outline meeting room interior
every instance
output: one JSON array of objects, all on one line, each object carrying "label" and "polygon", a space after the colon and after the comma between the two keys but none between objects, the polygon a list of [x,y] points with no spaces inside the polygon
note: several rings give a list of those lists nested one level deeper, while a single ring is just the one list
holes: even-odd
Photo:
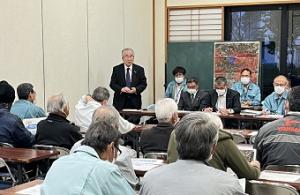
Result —
[{"label": "meeting room interior", "polygon": [[6,195],[19,194],[42,195],[99,195],[185,195],[236,195],[240,194],[259,195],[300,195],[300,0],[0,0],[0,194]]}]

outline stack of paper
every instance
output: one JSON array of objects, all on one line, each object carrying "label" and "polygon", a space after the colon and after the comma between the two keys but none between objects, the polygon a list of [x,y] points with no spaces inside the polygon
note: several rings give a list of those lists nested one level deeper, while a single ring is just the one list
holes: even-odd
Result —
[{"label": "stack of paper", "polygon": [[288,182],[295,183],[300,183],[300,174],[286,172],[274,171],[264,170],[266,171],[262,171],[259,178],[260,179],[272,181]]},{"label": "stack of paper", "polygon": [[135,158],[130,159],[132,160],[133,168],[134,170],[143,171],[148,171],[154,168],[165,164],[163,160],[155,159],[149,159]]},{"label": "stack of paper", "polygon": [[248,109],[244,109],[246,110],[242,110],[240,114],[240,115],[253,116],[261,115],[263,113],[260,111]]},{"label": "stack of paper", "polygon": [[32,187],[27,188],[23,190],[17,192],[17,194],[28,195],[40,195],[40,191],[41,185],[39,184],[37,185],[36,185]]}]

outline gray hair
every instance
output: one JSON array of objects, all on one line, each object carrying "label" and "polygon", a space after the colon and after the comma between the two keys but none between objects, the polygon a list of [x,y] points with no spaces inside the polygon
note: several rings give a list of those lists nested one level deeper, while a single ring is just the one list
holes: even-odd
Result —
[{"label": "gray hair", "polygon": [[33,87],[33,85],[29,83],[24,83],[20,84],[17,88],[17,93],[20,100],[22,99],[27,100],[29,95],[34,92]]},{"label": "gray hair", "polygon": [[173,99],[169,98],[164,98],[159,100],[158,100],[155,105],[155,113],[156,117],[159,122],[169,122],[171,119],[173,114],[177,112],[178,111],[178,107],[176,103]]},{"label": "gray hair", "polygon": [[54,95],[49,98],[47,104],[47,111],[50,113],[54,113],[65,112],[63,111],[66,106],[68,106],[68,102],[64,96],[63,94],[57,94],[59,95]]},{"label": "gray hair", "polygon": [[223,84],[221,83],[227,84],[227,79],[225,77],[221,76],[220,76],[216,78],[215,81],[216,84]]},{"label": "gray hair", "polygon": [[82,145],[86,145],[91,147],[95,149],[96,150],[98,154],[100,154],[106,151],[108,145],[112,143],[113,141],[115,146],[118,146],[118,141],[120,137],[120,134],[117,128],[112,124],[106,121],[97,121],[93,123],[92,123],[89,128],[82,143]]},{"label": "gray hair", "polygon": [[98,87],[93,91],[92,98],[95,100],[99,102],[101,102],[105,100],[108,100],[110,95],[108,89],[107,89],[103,87]]},{"label": "gray hair", "polygon": [[195,112],[187,115],[182,118],[178,123],[175,128],[175,132],[177,144],[177,149],[180,159],[190,159],[192,160],[207,161],[211,154],[212,145],[217,143],[218,137],[218,127],[214,123],[211,118],[208,114],[199,112]]},{"label": "gray hair", "polygon": [[125,52],[130,51],[133,55],[134,57],[135,54],[133,49],[131,48],[124,48],[121,53],[123,58]]},{"label": "gray hair", "polygon": [[96,123],[99,121],[103,121],[109,124],[110,124],[118,129],[119,127],[119,114],[117,110],[114,107],[110,106],[101,106],[97,109],[96,109],[94,113],[93,112],[92,120],[91,124]]}]

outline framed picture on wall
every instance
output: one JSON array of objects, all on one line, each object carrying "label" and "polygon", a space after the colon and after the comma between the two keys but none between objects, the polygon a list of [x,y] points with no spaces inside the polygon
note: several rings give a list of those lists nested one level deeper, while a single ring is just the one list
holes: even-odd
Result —
[{"label": "framed picture on wall", "polygon": [[247,68],[252,71],[251,80],[253,82],[259,84],[260,80],[260,51],[261,45],[260,47],[260,42],[257,41],[253,42],[214,42],[214,79],[220,76],[224,76],[228,80],[229,88],[235,82],[240,80],[240,73],[242,69]]}]

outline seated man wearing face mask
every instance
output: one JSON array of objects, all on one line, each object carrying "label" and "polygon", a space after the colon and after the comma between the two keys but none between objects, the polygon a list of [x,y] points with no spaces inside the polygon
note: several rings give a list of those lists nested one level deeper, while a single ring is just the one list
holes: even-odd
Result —
[{"label": "seated man wearing face mask", "polygon": [[[72,154],[64,156],[55,161],[48,172],[44,181],[41,187],[41,194],[46,195],[63,195],[67,194],[102,195],[134,195],[136,194],[127,182],[116,165],[112,163],[119,153],[119,142],[120,134],[118,131],[118,114],[112,109],[107,109],[107,115],[112,117],[107,117],[102,120],[93,120],[86,134],[81,146],[75,150]],[[96,119],[98,115],[97,110],[93,116]]]},{"label": "seated man wearing face mask", "polygon": [[252,73],[250,69],[246,68],[241,70],[241,77],[239,82],[234,83],[234,84],[232,87],[233,90],[238,91],[240,95],[240,99],[242,106],[256,106],[260,104],[261,99],[261,95],[260,88],[250,80],[251,76]]},{"label": "seated man wearing face mask", "polygon": [[287,88],[288,90],[288,81],[286,77],[282,75],[276,76],[273,82],[274,90],[269,96],[268,95],[262,103],[263,107],[263,113],[266,114],[273,114],[284,115],[284,105],[288,95]]},{"label": "seated man wearing face mask", "polygon": [[186,70],[182,67],[179,66],[175,68],[172,73],[174,76],[174,80],[171,81],[168,85],[166,90],[165,95],[166,98],[170,98],[174,99],[177,104],[178,104],[180,98],[181,92],[188,90],[187,89],[185,76],[186,72]]},{"label": "seated man wearing face mask", "polygon": [[200,110],[207,112],[219,112],[219,113],[227,115],[227,114],[240,113],[241,110],[240,95],[237,91],[230,89],[227,85],[227,81],[225,77],[220,76],[215,79],[215,89],[210,92],[209,93],[209,94],[204,97],[203,101],[201,101]]},{"label": "seated man wearing face mask", "polygon": [[300,105],[300,86],[296,86],[291,89],[288,96],[285,102],[286,115],[285,117],[268,123],[261,127],[256,137],[254,146],[257,150],[257,160],[260,161],[263,169],[269,165],[300,165]]},{"label": "seated man wearing face mask", "polygon": [[207,96],[207,92],[199,90],[199,88],[198,81],[194,78],[192,78],[187,80],[187,90],[186,92],[182,92],[181,95],[178,105],[178,109],[180,110],[195,111],[199,111],[200,107],[200,103],[203,98],[206,94]]}]

